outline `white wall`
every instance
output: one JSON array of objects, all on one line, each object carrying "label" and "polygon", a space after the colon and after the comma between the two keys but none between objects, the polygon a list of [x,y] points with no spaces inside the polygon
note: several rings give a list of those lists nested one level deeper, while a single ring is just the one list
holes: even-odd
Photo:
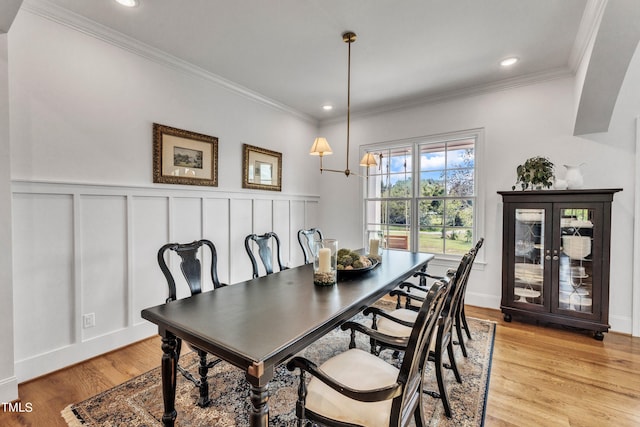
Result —
[{"label": "white wall", "polygon": [[283,193],[296,194],[317,192],[316,182],[301,171],[314,164],[308,155],[308,140],[314,137],[316,125],[232,92],[203,77],[159,64],[21,9],[9,34],[10,40],[9,64],[11,73],[12,143],[12,179],[18,180],[75,181],[85,183],[140,185],[149,185],[151,178],[151,127],[153,122],[219,137],[219,189],[229,191],[241,190],[242,142],[283,152]]},{"label": "white wall", "polygon": [[[556,165],[557,175],[564,176],[563,164],[584,164],[585,188],[609,188],[622,187],[624,191],[615,195],[613,209],[610,322],[614,331],[631,333],[631,271],[633,242],[632,238],[634,197],[634,141],[626,132],[618,138],[609,138],[605,141],[589,138],[573,136],[575,95],[573,78],[565,78],[517,88],[430,104],[385,114],[351,118],[352,158],[357,158],[359,145],[484,127],[484,146],[480,148],[484,161],[479,183],[479,195],[485,199],[483,260],[487,263],[474,269],[468,289],[467,303],[499,309],[501,290],[502,203],[496,191],[510,190],[515,180],[515,167],[527,158],[536,155],[548,156]],[[345,241],[352,245],[361,244],[362,217],[344,212],[360,212],[360,188],[356,179],[328,175],[323,178],[321,215],[321,223],[330,225],[325,227],[325,234]],[[333,144],[335,161],[344,161],[344,152],[340,153],[340,146],[344,147],[344,123],[324,125],[320,131]]]},{"label": "white wall", "polygon": [[[15,352],[15,375],[20,382],[157,333],[153,326],[139,317],[142,308],[162,303],[166,297],[166,283],[156,263],[156,250],[167,241],[189,242],[201,238],[212,239],[218,250],[220,280],[228,284],[251,278],[251,266],[243,245],[246,234],[276,231],[282,240],[284,261],[292,266],[303,263],[295,232],[302,227],[318,226],[318,181],[309,172],[316,165],[308,154],[308,144],[316,134],[316,123],[217,84],[214,79],[141,56],[22,9],[9,32],[9,92],[13,221]],[[219,137],[219,187],[152,184],[152,126],[154,122]],[[243,142],[283,153],[282,192],[242,190],[242,147]],[[97,326],[83,330],[82,315],[94,312]],[[14,350],[0,353],[12,360]]]},{"label": "white wall", "polygon": [[[17,381],[14,375],[13,352],[14,333],[13,326],[12,254],[9,250],[0,260],[0,325],[0,340],[2,344],[0,352],[0,402],[10,402],[18,397]],[[8,69],[7,58],[8,38],[6,33],[0,33],[0,241],[6,244],[11,241],[11,218],[10,153],[9,111],[8,94]]]}]

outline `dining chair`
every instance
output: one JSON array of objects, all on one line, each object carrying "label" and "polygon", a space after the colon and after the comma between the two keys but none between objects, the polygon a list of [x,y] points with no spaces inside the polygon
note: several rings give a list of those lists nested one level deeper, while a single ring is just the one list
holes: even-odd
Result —
[{"label": "dining chair", "polygon": [[[180,269],[192,295],[201,293],[203,288],[203,272],[201,259],[204,255],[203,247],[209,247],[211,260],[210,273],[214,290],[226,286],[219,281],[217,273],[217,252],[213,243],[205,238],[188,244],[169,243],[162,246],[157,253],[157,259],[160,267],[167,281],[169,293],[166,303],[177,300],[176,281],[165,259],[166,253],[176,253],[180,258]],[[220,362],[220,358],[207,361],[207,352],[193,345],[188,344],[199,356],[199,365],[198,369],[199,379],[177,363],[177,369],[184,377],[195,385],[199,390],[198,406],[205,407],[210,405],[208,379],[208,370]],[[180,357],[182,341],[178,337],[176,351],[178,362]]]},{"label": "dining chair", "polygon": [[[454,326],[456,330],[457,341],[453,341],[454,345],[459,345],[464,357],[468,357],[468,355],[462,332],[464,329],[468,339],[472,339],[466,318],[465,309],[465,299],[467,286],[473,265],[477,254],[484,242],[484,238],[480,238],[476,243],[470,252],[472,256],[469,262],[468,270],[461,284],[460,296],[460,300],[456,307],[455,320]],[[420,277],[420,284],[417,286],[409,282],[404,282],[398,286],[398,288],[389,294],[397,298],[397,309],[402,306],[401,301],[404,297],[406,308],[411,308],[412,301],[423,301],[425,296],[426,277],[437,280],[442,280],[446,277],[432,275],[424,271],[414,273],[415,277]],[[447,271],[447,276],[451,273]]]},{"label": "dining chair", "polygon": [[[462,258],[457,269],[449,271],[446,278],[433,283],[448,283],[449,289],[436,333],[426,349],[425,355],[429,361],[433,362],[438,387],[438,391],[423,390],[428,394],[435,398],[441,399],[446,417],[451,417],[451,408],[445,383],[443,368],[451,369],[458,383],[463,382],[456,363],[452,339],[452,332],[454,327],[456,308],[460,300],[461,284],[470,264],[471,254],[467,253]],[[371,353],[375,355],[386,349],[392,349],[397,352],[404,350],[401,341],[387,341],[377,339],[376,334],[381,333],[388,336],[395,336],[400,340],[407,337],[411,331],[417,317],[416,306],[412,306],[408,308],[401,308],[388,312],[377,307],[369,307],[362,311],[364,316],[372,315],[371,327],[355,322],[346,322],[341,327],[346,330],[351,328],[351,338],[350,347],[355,345],[355,331],[366,334],[370,336]],[[445,350],[449,361],[448,366],[443,363]],[[423,305],[426,300],[426,296],[421,304]],[[418,300],[423,300],[419,296]]]},{"label": "dining chair", "polygon": [[[344,427],[351,426],[389,426],[393,427],[409,425],[412,419],[417,427],[427,425],[422,406],[422,396],[424,349],[431,340],[447,291],[447,285],[438,281],[430,288],[425,302],[419,310],[410,335],[404,339],[405,353],[400,369],[361,349],[352,348],[331,358],[319,366],[304,357],[296,356],[287,363],[287,368],[292,371],[298,368],[300,373],[296,411],[299,427],[303,425],[305,420],[310,423],[316,422],[326,426]],[[379,339],[397,339],[380,334]],[[310,373],[312,377],[307,386],[306,373]]]},{"label": "dining chair", "polygon": [[259,267],[251,245],[252,240],[258,245],[258,255],[263,265],[266,275],[274,273],[273,264],[273,253],[270,244],[274,245],[275,257],[280,271],[289,268],[284,266],[281,259],[281,247],[279,238],[275,232],[269,232],[261,235],[251,234],[245,237],[245,248],[252,264],[253,272],[253,278],[257,278],[260,276]]},{"label": "dining chair", "polygon": [[297,234],[298,241],[303,252],[304,259],[304,263],[307,264],[314,262],[315,253],[315,249],[314,240],[322,240],[323,236],[321,230],[317,228],[311,228],[309,229],[300,229]]}]

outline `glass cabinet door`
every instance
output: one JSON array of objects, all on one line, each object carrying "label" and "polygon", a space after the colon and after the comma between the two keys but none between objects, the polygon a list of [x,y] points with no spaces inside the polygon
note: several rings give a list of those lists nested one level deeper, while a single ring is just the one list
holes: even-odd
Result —
[{"label": "glass cabinet door", "polygon": [[530,309],[537,305],[541,310],[546,304],[548,298],[544,284],[545,272],[545,234],[547,209],[541,208],[515,208],[515,229],[513,246],[515,255],[513,269],[514,279],[513,284],[513,302],[528,305]]},{"label": "glass cabinet door", "polygon": [[567,208],[561,207],[559,211],[560,215],[560,240],[559,269],[558,273],[559,279],[559,289],[557,305],[557,309],[582,313],[586,315],[593,314],[594,276],[598,274],[598,267],[594,268],[594,250],[599,249],[594,247],[594,237],[600,230],[594,229],[596,210],[591,208]]}]

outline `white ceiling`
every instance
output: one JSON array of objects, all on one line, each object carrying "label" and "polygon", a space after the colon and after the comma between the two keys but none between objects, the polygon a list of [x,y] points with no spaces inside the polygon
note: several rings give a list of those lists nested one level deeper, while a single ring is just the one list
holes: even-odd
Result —
[{"label": "white ceiling", "polygon": [[[120,6],[113,0],[24,0],[27,7],[46,5],[72,12],[196,66],[206,71],[320,121],[343,116],[346,111],[347,65],[347,46],[340,35],[346,30],[354,31],[359,38],[352,46],[352,74],[351,113],[380,110],[518,82],[574,72],[586,42],[584,34],[592,24],[582,17],[590,0],[238,0],[140,0],[140,6],[130,9]],[[498,61],[513,54],[522,60],[511,69],[500,69]],[[333,104],[335,109],[329,114],[320,108],[326,103]]]}]

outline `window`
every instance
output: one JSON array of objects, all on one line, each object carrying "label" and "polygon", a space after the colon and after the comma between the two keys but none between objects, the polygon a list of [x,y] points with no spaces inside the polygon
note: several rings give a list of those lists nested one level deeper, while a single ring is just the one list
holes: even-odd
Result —
[{"label": "window", "polygon": [[362,154],[373,153],[378,161],[378,167],[370,169],[364,192],[365,230],[381,230],[389,248],[410,250],[448,255],[463,255],[474,245],[478,233],[477,172],[477,151],[482,130],[473,131],[378,144],[361,147]]}]

